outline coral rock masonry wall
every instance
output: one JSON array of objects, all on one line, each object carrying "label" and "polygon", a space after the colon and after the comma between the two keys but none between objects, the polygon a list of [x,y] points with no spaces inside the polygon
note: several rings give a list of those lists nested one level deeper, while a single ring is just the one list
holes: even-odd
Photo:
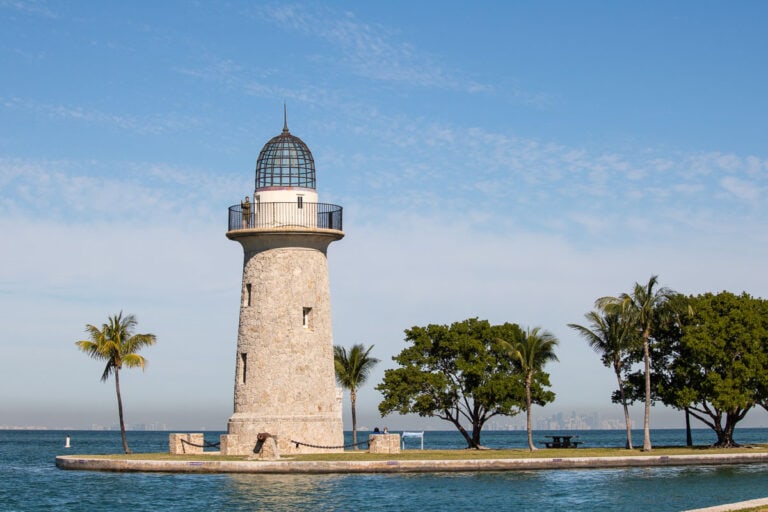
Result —
[{"label": "coral rock masonry wall", "polygon": [[171,433],[169,436],[169,446],[170,454],[176,455],[181,454],[198,454],[203,453],[204,439],[204,434],[200,433]]},{"label": "coral rock masonry wall", "polygon": [[259,433],[265,432],[277,437],[279,452],[283,454],[340,451],[343,441],[341,394],[335,383],[330,295],[326,251],[329,243],[342,237],[343,233],[337,231],[308,229],[303,231],[275,230],[268,232],[252,231],[230,236],[240,242],[244,249],[244,263],[234,391],[234,415],[229,419],[227,439],[222,441],[222,454],[252,455]]},{"label": "coral rock masonry wall", "polygon": [[400,434],[371,434],[369,437],[369,453],[378,453],[397,454],[401,452],[400,439]]}]

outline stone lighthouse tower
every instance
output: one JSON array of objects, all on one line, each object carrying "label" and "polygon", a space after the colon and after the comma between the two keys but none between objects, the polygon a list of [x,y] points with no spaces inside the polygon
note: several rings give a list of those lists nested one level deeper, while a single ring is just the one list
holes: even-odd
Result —
[{"label": "stone lighthouse tower", "polygon": [[290,134],[285,118],[282,132],[267,142],[258,156],[255,173],[255,189],[252,200],[230,207],[227,237],[242,244],[244,257],[234,391],[234,413],[228,421],[228,434],[222,437],[222,454],[252,454],[260,433],[268,433],[277,438],[277,445],[281,454],[335,451],[343,444],[341,390],[335,383],[329,278],[326,255],[329,244],[343,237],[342,207],[318,202],[314,159],[306,144],[299,138]]}]

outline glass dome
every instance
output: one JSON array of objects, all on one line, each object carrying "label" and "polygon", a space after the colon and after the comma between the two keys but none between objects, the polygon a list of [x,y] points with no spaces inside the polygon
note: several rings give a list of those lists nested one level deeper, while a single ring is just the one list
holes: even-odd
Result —
[{"label": "glass dome", "polygon": [[265,144],[258,157],[256,167],[256,190],[272,187],[297,187],[315,189],[316,183],[314,159],[307,145],[299,138],[290,134],[286,123],[281,134],[274,137]]}]

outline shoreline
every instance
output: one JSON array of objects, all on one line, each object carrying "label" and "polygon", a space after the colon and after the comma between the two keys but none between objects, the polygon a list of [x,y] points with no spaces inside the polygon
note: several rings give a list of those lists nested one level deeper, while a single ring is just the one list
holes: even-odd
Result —
[{"label": "shoreline", "polygon": [[407,473],[430,472],[470,472],[563,469],[598,469],[603,468],[749,464],[768,463],[768,453],[740,453],[734,454],[671,455],[611,457],[566,457],[523,459],[417,460],[337,461],[252,460],[234,461],[208,460],[204,457],[184,457],[179,460],[123,459],[104,457],[92,457],[80,455],[61,455],[56,457],[56,466],[63,470],[131,472],[206,473],[314,474],[349,473]]},{"label": "shoreline", "polygon": [[688,510],[683,512],[721,512],[736,511],[761,507],[768,506],[768,498],[759,498],[761,499],[756,499],[732,503],[719,505],[708,507]]}]

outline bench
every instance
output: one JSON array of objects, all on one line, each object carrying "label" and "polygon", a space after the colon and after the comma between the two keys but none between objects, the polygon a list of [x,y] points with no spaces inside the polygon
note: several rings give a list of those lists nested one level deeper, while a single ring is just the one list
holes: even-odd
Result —
[{"label": "bench", "polygon": [[552,439],[549,441],[544,441],[543,444],[545,444],[546,448],[578,448],[579,445],[584,443],[580,441],[574,441],[570,440],[579,436],[545,436]]}]

